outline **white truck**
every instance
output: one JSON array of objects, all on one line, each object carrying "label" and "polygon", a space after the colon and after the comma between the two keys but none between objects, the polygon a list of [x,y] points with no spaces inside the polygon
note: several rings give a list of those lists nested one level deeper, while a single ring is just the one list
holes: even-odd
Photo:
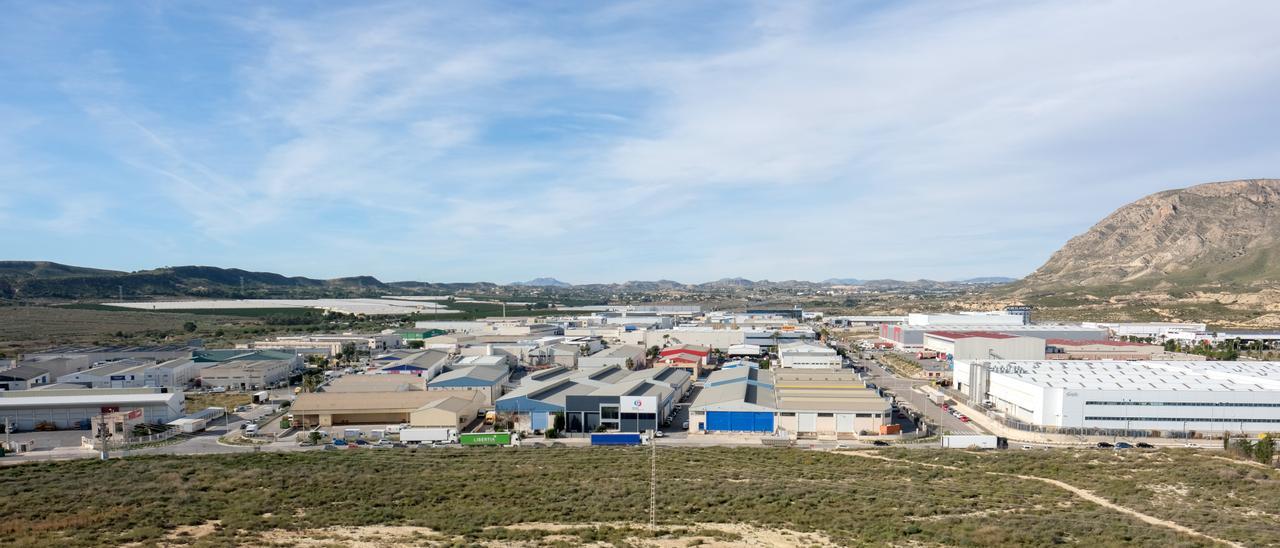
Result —
[{"label": "white truck", "polygon": [[982,435],[975,434],[971,435],[944,435],[942,441],[942,448],[969,449],[998,449],[1007,447],[1007,441],[994,435]]},{"label": "white truck", "polygon": [[401,429],[399,433],[401,442],[408,443],[458,443],[458,434],[456,428],[435,427],[437,428],[407,428]]}]

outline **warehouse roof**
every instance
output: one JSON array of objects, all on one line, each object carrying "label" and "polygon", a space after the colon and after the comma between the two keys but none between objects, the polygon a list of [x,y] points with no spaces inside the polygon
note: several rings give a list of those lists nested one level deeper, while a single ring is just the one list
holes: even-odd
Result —
[{"label": "warehouse roof", "polygon": [[1159,346],[1150,343],[1110,340],[1080,340],[1058,339],[1046,339],[1046,344],[1061,346],[1092,346],[1094,345],[1120,347],[1146,347]]},{"label": "warehouse roof", "polygon": [[986,360],[970,362],[970,365],[985,365],[993,375],[1004,375],[1046,388],[1105,390],[1155,390],[1248,391],[1280,391],[1280,362],[1135,361],[1069,361],[1057,360],[1035,361],[1013,361]]},{"label": "warehouse roof", "polygon": [[24,381],[34,379],[44,375],[48,375],[50,372],[42,368],[24,365],[0,371],[0,380],[11,381],[22,380]]},{"label": "warehouse roof", "polygon": [[339,377],[326,384],[323,390],[329,393],[354,393],[387,392],[418,390],[425,390],[425,384],[421,377],[414,375],[384,374],[353,374]]},{"label": "warehouse roof", "polygon": [[998,339],[1007,339],[1016,338],[1016,336],[1011,334],[987,331],[928,331],[925,335],[953,340],[971,338]]},{"label": "warehouse roof", "polygon": [[391,412],[408,412],[421,408],[439,400],[458,397],[456,391],[404,391],[400,392],[321,392],[300,394],[291,407],[291,411],[296,414],[333,413],[368,413]]},{"label": "warehouse roof", "polygon": [[428,383],[431,386],[447,387],[452,386],[491,386],[499,383],[511,373],[506,366],[475,365],[451,370],[437,376]]},{"label": "warehouse roof", "polygon": [[294,360],[299,357],[294,353],[271,350],[227,349],[218,349],[216,350],[202,350],[194,352],[192,357],[195,361],[204,362],[251,361],[276,360]]},{"label": "warehouse roof", "polygon": [[53,407],[74,406],[89,406],[167,404],[183,401],[184,397],[181,392],[142,392],[138,390],[127,391],[107,389],[82,389],[78,390],[42,390],[10,391],[0,392],[0,408],[23,408],[49,406]]},{"label": "warehouse roof", "polygon": [[140,373],[146,369],[155,366],[157,362],[128,359],[124,359],[106,363],[97,367],[65,375],[62,377],[70,377],[78,375],[99,376],[118,375],[131,372]]}]

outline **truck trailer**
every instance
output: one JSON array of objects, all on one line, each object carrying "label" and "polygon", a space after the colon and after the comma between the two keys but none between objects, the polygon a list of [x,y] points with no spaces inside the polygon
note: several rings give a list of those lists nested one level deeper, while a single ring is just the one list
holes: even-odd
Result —
[{"label": "truck trailer", "polygon": [[611,446],[641,445],[643,442],[641,435],[637,433],[592,433],[590,445]]},{"label": "truck trailer", "polygon": [[1003,449],[1007,448],[1007,439],[993,435],[943,435],[942,448],[969,449]]},{"label": "truck trailer", "polygon": [[458,434],[456,429],[452,428],[404,428],[399,431],[400,441],[406,443],[458,443]]},{"label": "truck trailer", "polygon": [[509,432],[495,432],[491,433],[470,433],[462,434],[458,436],[460,444],[466,446],[506,446],[512,444],[512,434]]}]

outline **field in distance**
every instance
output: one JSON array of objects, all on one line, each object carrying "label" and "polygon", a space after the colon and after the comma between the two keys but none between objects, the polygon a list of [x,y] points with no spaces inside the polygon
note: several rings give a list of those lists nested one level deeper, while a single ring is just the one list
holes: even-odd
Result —
[{"label": "field in distance", "polygon": [[[103,463],[89,460],[2,467],[0,544],[12,546],[231,545],[319,546],[328,544],[541,546],[591,544],[644,546],[737,545],[926,545],[1043,546],[1048,544],[1174,546],[1209,546],[1221,541],[1256,547],[1280,542],[1280,472],[1186,451],[1112,452],[1093,450],[978,453],[931,450],[885,450],[852,455],[783,449],[660,449],[658,459],[657,530],[649,530],[649,453],[647,449],[553,448],[506,449],[400,449],[259,453],[187,457],[141,456]],[[1108,508],[1046,480],[1059,480],[1117,506]]]}]

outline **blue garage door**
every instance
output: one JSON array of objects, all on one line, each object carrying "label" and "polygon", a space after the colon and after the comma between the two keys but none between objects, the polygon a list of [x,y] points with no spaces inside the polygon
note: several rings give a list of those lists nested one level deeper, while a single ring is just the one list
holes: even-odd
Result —
[{"label": "blue garage door", "polygon": [[720,412],[712,411],[707,413],[706,431],[762,432],[773,432],[773,414],[766,412]]},{"label": "blue garage door", "polygon": [[550,426],[548,413],[542,412],[531,412],[530,416],[531,418],[531,426],[533,430],[545,430]]}]

